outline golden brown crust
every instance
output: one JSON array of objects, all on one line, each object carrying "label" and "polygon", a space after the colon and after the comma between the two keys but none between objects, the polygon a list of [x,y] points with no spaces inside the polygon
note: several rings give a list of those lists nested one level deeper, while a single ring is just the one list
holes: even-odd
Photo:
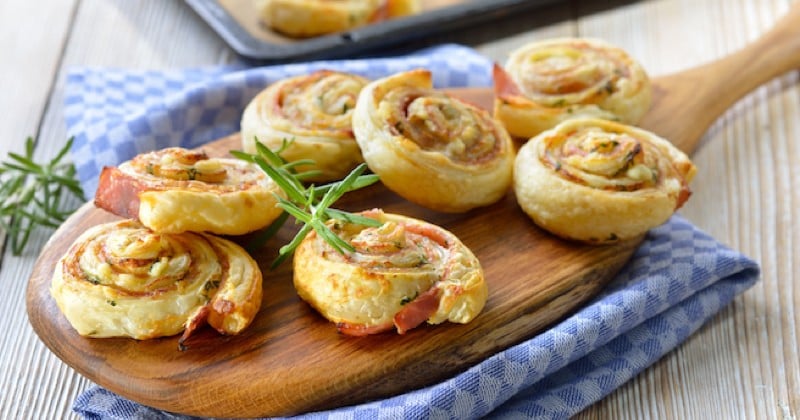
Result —
[{"label": "golden brown crust", "polygon": [[495,117],[502,121],[512,135],[527,139],[569,118],[578,117],[592,117],[609,119],[635,125],[650,107],[652,95],[650,81],[642,66],[621,49],[598,39],[558,38],[525,45],[512,52],[504,68],[496,65],[494,70],[495,88]]},{"label": "golden brown crust", "polygon": [[292,37],[310,37],[338,32],[355,28],[368,24],[380,22],[387,19],[417,13],[420,9],[420,0],[261,0],[259,4],[260,17],[263,22],[274,30]]},{"label": "golden brown crust", "polygon": [[243,113],[241,122],[242,144],[244,151],[255,154],[255,139],[274,151],[279,149],[284,141],[290,140],[291,144],[280,155],[289,162],[307,159],[313,160],[315,165],[304,165],[297,167],[301,171],[316,170],[321,172],[318,176],[308,177],[312,181],[328,181],[341,179],[363,160],[352,131],[351,118],[359,92],[369,82],[365,78],[351,74],[326,70],[321,70],[310,74],[284,79],[270,85],[256,96],[248,105]]},{"label": "golden brown crust", "polygon": [[484,307],[489,292],[480,265],[473,253],[451,233],[437,226],[407,217],[372,210],[362,214],[385,223],[380,227],[376,228],[337,222],[327,224],[333,231],[355,248],[355,252],[339,254],[313,232],[306,237],[296,251],[294,258],[294,283],[299,295],[326,318],[335,323],[341,332],[350,335],[372,334],[395,328],[402,333],[426,321],[432,325],[447,321],[461,323],[470,322]]},{"label": "golden brown crust", "polygon": [[696,173],[696,169],[687,156],[667,141],[647,131],[623,124],[601,119],[582,118],[568,120],[532,139],[520,149],[515,163],[514,188],[520,206],[541,227],[561,237],[596,244],[611,243],[641,235],[651,228],[664,223],[690,196],[688,184]]},{"label": "golden brown crust", "polygon": [[261,306],[262,276],[257,264],[241,247],[229,241],[206,234],[190,233],[172,235],[154,233],[131,219],[93,227],[80,236],[58,262],[54,273],[50,291],[59,308],[80,335],[92,337],[128,337],[143,339],[175,335],[191,325],[194,329],[205,320],[222,334],[237,334],[250,324]]},{"label": "golden brown crust", "polygon": [[460,212],[494,203],[505,195],[511,184],[514,153],[513,144],[505,129],[485,111],[433,89],[430,71],[418,69],[374,81],[362,90],[353,117],[353,129],[364,158],[372,171],[379,175],[384,185],[410,201],[435,210],[450,212]]},{"label": "golden brown crust", "polygon": [[94,202],[97,206],[120,216],[138,219],[142,224],[155,231],[166,233],[179,233],[189,231],[233,235],[238,235],[261,229],[277,218],[281,211],[276,205],[275,194],[283,195],[279,187],[256,165],[236,159],[208,158],[204,153],[178,148],[169,148],[139,155],[115,168],[106,167],[101,174]]}]

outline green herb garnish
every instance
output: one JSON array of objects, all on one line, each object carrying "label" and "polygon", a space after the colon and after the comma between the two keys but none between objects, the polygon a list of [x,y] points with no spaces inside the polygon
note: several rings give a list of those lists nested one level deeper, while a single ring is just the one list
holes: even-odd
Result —
[{"label": "green herb garnish", "polygon": [[62,162],[73,141],[71,137],[53,159],[43,164],[33,161],[34,140],[28,136],[25,146],[25,156],[9,151],[7,161],[0,163],[0,217],[0,229],[9,235],[12,251],[15,255],[19,255],[25,247],[35,226],[57,228],[75,209],[61,210],[63,200],[70,194],[84,202],[86,198],[76,177],[76,170],[73,164]]},{"label": "green herb garnish", "polygon": [[[291,255],[305,237],[312,229],[336,251],[342,253],[355,251],[353,247],[329,229],[325,222],[331,219],[375,227],[383,224],[377,220],[329,207],[346,193],[371,185],[378,181],[379,177],[373,174],[364,174],[367,166],[363,163],[354,169],[342,180],[318,186],[314,185],[306,186],[301,181],[312,174],[308,172],[297,173],[295,168],[300,165],[313,165],[314,161],[304,160],[287,162],[279,155],[291,143],[285,139],[280,149],[274,152],[255,139],[257,154],[249,154],[238,151],[231,151],[231,154],[241,159],[256,163],[286,194],[287,198],[278,197],[278,206],[302,224],[300,230],[290,242],[280,248],[278,257],[272,262],[272,268],[276,267]],[[264,240],[276,233],[289,216],[282,216],[271,225],[259,239]]]}]

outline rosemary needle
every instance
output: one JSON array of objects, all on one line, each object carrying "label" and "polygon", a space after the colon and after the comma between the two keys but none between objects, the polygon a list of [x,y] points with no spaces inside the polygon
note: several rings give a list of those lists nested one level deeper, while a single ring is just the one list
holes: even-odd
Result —
[{"label": "rosemary needle", "polygon": [[26,140],[24,156],[10,151],[7,160],[0,163],[0,217],[0,229],[9,235],[13,254],[19,255],[25,247],[34,228],[40,226],[56,228],[76,209],[61,210],[63,200],[70,194],[82,201],[87,201],[76,177],[76,170],[72,163],[61,162],[71,147],[73,141],[71,137],[51,161],[43,164],[33,161],[34,141],[30,136]]},{"label": "rosemary needle", "polygon": [[[335,250],[341,253],[353,251],[353,247],[330,230],[325,223],[328,219],[336,219],[369,226],[379,226],[381,223],[373,219],[329,207],[346,193],[371,185],[378,181],[379,177],[373,174],[365,174],[366,164],[361,164],[355,168],[342,180],[319,186],[313,185],[306,187],[302,181],[304,177],[309,176],[308,172],[296,173],[295,166],[313,164],[313,161],[305,160],[288,163],[279,155],[292,142],[284,140],[281,147],[276,151],[271,150],[256,140],[257,154],[250,154],[238,151],[231,151],[232,155],[257,164],[286,194],[287,198],[278,197],[278,206],[302,224],[300,230],[290,242],[280,248],[278,256],[272,264],[273,269],[293,253],[300,243],[312,229]],[[285,221],[287,217],[281,217],[266,230],[274,234]],[[258,240],[265,241],[267,235],[262,235]]]}]

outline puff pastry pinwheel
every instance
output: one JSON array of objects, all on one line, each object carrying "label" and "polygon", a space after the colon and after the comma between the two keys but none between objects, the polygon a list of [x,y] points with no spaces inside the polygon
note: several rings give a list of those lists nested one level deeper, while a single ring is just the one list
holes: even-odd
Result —
[{"label": "puff pastry pinwheel", "polygon": [[262,275],[255,261],[239,246],[228,240],[201,233],[163,234],[154,233],[131,219],[94,226],[80,235],[57,264],[49,291],[63,314],[80,335],[92,337],[127,337],[143,339],[174,335],[184,331],[183,341],[196,328],[206,322],[222,334],[237,334],[249,325],[260,308],[262,295]]},{"label": "puff pastry pinwheel", "polygon": [[696,173],[696,168],[686,155],[666,140],[650,132],[624,124],[596,118],[580,118],[568,120],[530,140],[519,151],[515,163],[514,188],[519,204],[537,225],[561,237],[596,244],[612,243],[641,235],[651,228],[663,223],[688,200],[690,193],[688,185]]},{"label": "puff pastry pinwheel", "polygon": [[418,12],[420,8],[420,0],[261,0],[259,5],[261,12],[261,20],[268,26],[276,31],[292,37],[310,37],[342,31],[385,20],[389,18],[407,15]]},{"label": "puff pastry pinwheel", "polygon": [[352,134],[351,116],[360,91],[368,83],[367,79],[349,73],[321,70],[310,74],[287,78],[272,84],[258,94],[244,110],[241,121],[242,148],[249,153],[256,153],[255,139],[274,151],[279,149],[284,141],[291,140],[287,148],[281,152],[281,157],[290,162],[306,159],[314,160],[315,165],[302,165],[297,168],[301,171],[316,170],[321,174],[307,178],[313,181],[328,181],[341,179],[363,160],[358,146]]},{"label": "puff pastry pinwheel", "polygon": [[280,215],[275,194],[283,195],[282,190],[255,164],[236,159],[210,158],[204,153],[178,148],[166,148],[158,151],[142,154],[116,167],[105,167],[101,173],[95,199],[97,206],[120,216],[137,219],[148,228],[161,233],[204,232],[227,235],[239,235],[260,229],[268,225]]},{"label": "puff pastry pinwheel", "polygon": [[361,91],[353,117],[353,129],[364,158],[370,169],[379,176],[384,185],[406,199],[434,210],[446,212],[460,212],[497,202],[511,187],[514,153],[512,140],[503,126],[487,112],[432,88],[431,72],[418,69],[373,81]]},{"label": "puff pastry pinwheel", "polygon": [[601,40],[574,38],[558,38],[527,44],[512,52],[504,68],[495,65],[494,71],[495,93],[495,117],[502,121],[512,136],[528,139],[566,119],[578,116],[604,118],[635,125],[650,107],[652,95],[650,81],[642,66],[624,51]]},{"label": "puff pastry pinwheel", "polygon": [[354,247],[355,251],[342,254],[332,248],[313,231],[303,240],[295,252],[294,261],[294,283],[299,296],[329,320],[335,323],[340,332],[347,335],[364,335],[380,333],[395,328],[400,335],[424,322],[435,325],[444,322],[467,323],[476,317],[485,305],[488,293],[483,271],[476,257],[456,236],[442,228],[426,222],[377,210],[371,210],[360,214],[384,222],[380,227],[369,227],[330,220],[328,224],[332,231]]}]

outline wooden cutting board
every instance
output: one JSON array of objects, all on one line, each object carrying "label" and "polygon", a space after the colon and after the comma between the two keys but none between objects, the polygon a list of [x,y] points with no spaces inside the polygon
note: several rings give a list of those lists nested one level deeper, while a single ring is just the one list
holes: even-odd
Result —
[{"label": "wooden cutting board", "polygon": [[[575,310],[604,287],[635,251],[639,241],[595,247],[562,241],[537,228],[518,207],[512,192],[495,205],[461,214],[443,214],[420,208],[377,185],[350,195],[342,202],[343,209],[358,210],[376,207],[432,222],[454,232],[481,259],[490,291],[487,307],[472,323],[464,325],[445,324],[419,327],[402,336],[390,333],[358,338],[337,335],[336,328],[299,300],[292,287],[290,263],[274,271],[267,270],[279,247],[292,237],[293,227],[286,227],[256,256],[265,272],[263,305],[253,324],[239,336],[222,336],[206,328],[190,340],[188,351],[177,351],[177,337],[140,341],[128,339],[94,339],[79,337],[57,308],[48,290],[55,264],[76,237],[90,226],[118,219],[87,202],[59,228],[45,246],[35,266],[28,286],[26,301],[30,323],[45,345],[66,363],[92,381],[134,401],[165,410],[200,416],[241,417],[288,415],[343,406],[394,395],[446,380],[500,351],[529,338]],[[689,153],[694,150],[707,127],[733,103],[755,87],[786,71],[800,67],[800,9],[796,5],[787,17],[756,42],[737,53],[707,65],[654,80],[655,104],[641,125],[665,137]],[[238,136],[230,136],[203,147],[211,155],[222,155],[240,146]],[[479,89],[450,91],[455,94],[489,108],[492,100],[491,91]]]}]

